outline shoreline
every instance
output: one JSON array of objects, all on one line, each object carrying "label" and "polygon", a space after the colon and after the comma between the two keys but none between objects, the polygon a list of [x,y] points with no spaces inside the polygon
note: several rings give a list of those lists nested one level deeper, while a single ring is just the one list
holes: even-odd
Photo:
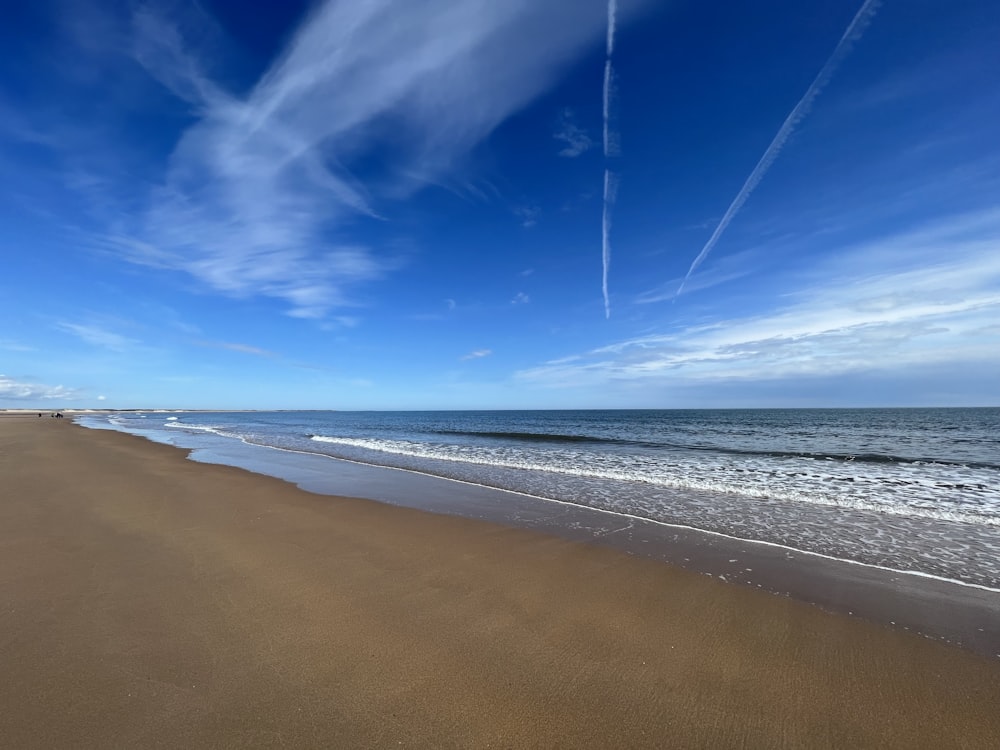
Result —
[{"label": "shoreline", "polygon": [[[351,463],[377,470],[397,471],[420,476],[434,477],[449,482],[531,499],[544,503],[552,503],[578,510],[588,511],[669,529],[723,538],[733,543],[776,548],[787,552],[819,558],[837,563],[855,565],[880,571],[892,575],[914,576],[947,584],[1000,594],[1000,588],[916,570],[901,569],[822,553],[775,542],[741,537],[731,534],[668,521],[661,521],[625,512],[584,505],[564,500],[507,489],[496,488],[489,485],[462,479],[437,475],[402,467],[375,464],[316,452],[310,452],[270,445],[255,444],[240,440],[245,445],[262,449],[279,451],[301,455],[322,457],[337,462]],[[188,449],[193,454],[198,449]],[[365,498],[377,501],[379,498]],[[267,472],[255,472],[267,475]]]},{"label": "shoreline", "polygon": [[238,746],[288,743],[296,746],[551,747],[712,747],[991,747],[1000,742],[1000,664],[969,651],[721,581],[597,544],[582,544],[539,532],[363,500],[310,493],[278,479],[227,466],[188,460],[185,452],[131,435],[79,427],[58,420],[0,420],[0,472],[5,485],[0,511],[0,652],[9,676],[0,686],[0,736],[19,747],[100,746]]},{"label": "shoreline", "polygon": [[[308,491],[327,496],[350,496],[453,516],[475,518],[518,528],[528,528],[568,540],[605,546],[743,586],[802,601],[832,613],[843,614],[959,646],[991,658],[1000,658],[1000,591],[987,586],[916,571],[901,570],[762,541],[567,502],[424,473],[410,469],[369,464],[328,455],[213,436],[177,433],[168,444],[185,452],[193,461],[228,465],[287,481]],[[94,428],[118,432],[156,443],[152,437],[108,428]]]}]

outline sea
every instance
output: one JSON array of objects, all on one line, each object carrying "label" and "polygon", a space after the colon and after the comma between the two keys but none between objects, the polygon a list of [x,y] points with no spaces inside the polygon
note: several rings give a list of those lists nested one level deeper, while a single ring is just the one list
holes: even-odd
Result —
[{"label": "sea", "polygon": [[[289,460],[324,457],[334,488],[337,474],[350,464],[365,464],[455,480],[456,495],[472,485],[506,491],[513,500],[587,507],[614,516],[703,531],[897,571],[903,571],[1000,591],[1000,408],[914,408],[902,409],[607,410],[382,412],[378,411],[122,412],[82,416],[76,421],[90,427],[121,430],[187,448],[223,452],[225,444],[249,445],[280,452],[285,466]],[[257,462],[254,469],[269,473],[267,460]]]}]

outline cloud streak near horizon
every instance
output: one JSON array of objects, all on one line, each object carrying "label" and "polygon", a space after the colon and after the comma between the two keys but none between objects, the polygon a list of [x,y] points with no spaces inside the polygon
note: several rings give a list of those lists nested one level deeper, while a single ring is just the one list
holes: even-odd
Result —
[{"label": "cloud streak near horizon", "polygon": [[853,43],[859,40],[879,7],[881,0],[865,0],[840,39],[836,47],[804,94],[786,118],[764,153],[725,213],[710,237],[690,266],[674,297],[680,296],[691,276],[707,257],[732,221],[773,164],[796,127],[809,112],[814,101],[831,79],[837,68],[851,51]]},{"label": "cloud streak near horizon", "polygon": [[1000,363],[1000,291],[1000,258],[995,251],[995,238],[1000,230],[1000,213],[994,209],[939,221],[904,233],[887,236],[844,249],[812,272],[812,283],[797,281],[780,308],[743,317],[723,316],[705,318],[672,331],[631,338],[519,372],[518,379],[555,387],[608,386],[615,382],[688,384],[791,379],[875,371],[968,364],[970,371],[995,372]]},{"label": "cloud streak near horizon", "polygon": [[26,401],[39,399],[44,400],[63,400],[77,397],[82,393],[79,389],[69,388],[60,385],[52,386],[26,380],[20,380],[0,374],[0,400],[7,400]]}]

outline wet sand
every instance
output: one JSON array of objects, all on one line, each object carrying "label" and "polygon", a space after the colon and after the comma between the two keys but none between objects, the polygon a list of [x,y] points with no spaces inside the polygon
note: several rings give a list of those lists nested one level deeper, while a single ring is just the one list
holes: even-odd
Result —
[{"label": "wet sand", "polygon": [[1000,591],[811,554],[798,550],[606,512],[404,470],[356,463],[318,454],[293,453],[214,436],[180,434],[170,435],[170,443],[189,449],[192,460],[237,467],[283,479],[311,492],[329,495],[363,497],[395,505],[525,528],[575,541],[607,546],[738,584],[807,602],[831,612],[849,615],[954,644],[992,658],[1000,656]]},{"label": "wet sand", "polygon": [[953,647],[596,545],[582,544],[532,531],[364,501],[311,494],[282,481],[229,467],[188,462],[183,451],[123,434],[82,429],[63,419],[0,416],[0,745],[10,747],[679,747],[1000,747],[1000,661]]}]

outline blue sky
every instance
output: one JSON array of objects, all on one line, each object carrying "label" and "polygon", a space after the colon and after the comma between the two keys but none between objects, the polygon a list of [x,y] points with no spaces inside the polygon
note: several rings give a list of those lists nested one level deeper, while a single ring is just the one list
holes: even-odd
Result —
[{"label": "blue sky", "polygon": [[340,409],[1000,405],[1000,46],[1000,6],[992,0],[730,1],[453,0],[342,2],[97,2],[47,0],[4,6],[0,48],[0,407],[336,408]]}]

